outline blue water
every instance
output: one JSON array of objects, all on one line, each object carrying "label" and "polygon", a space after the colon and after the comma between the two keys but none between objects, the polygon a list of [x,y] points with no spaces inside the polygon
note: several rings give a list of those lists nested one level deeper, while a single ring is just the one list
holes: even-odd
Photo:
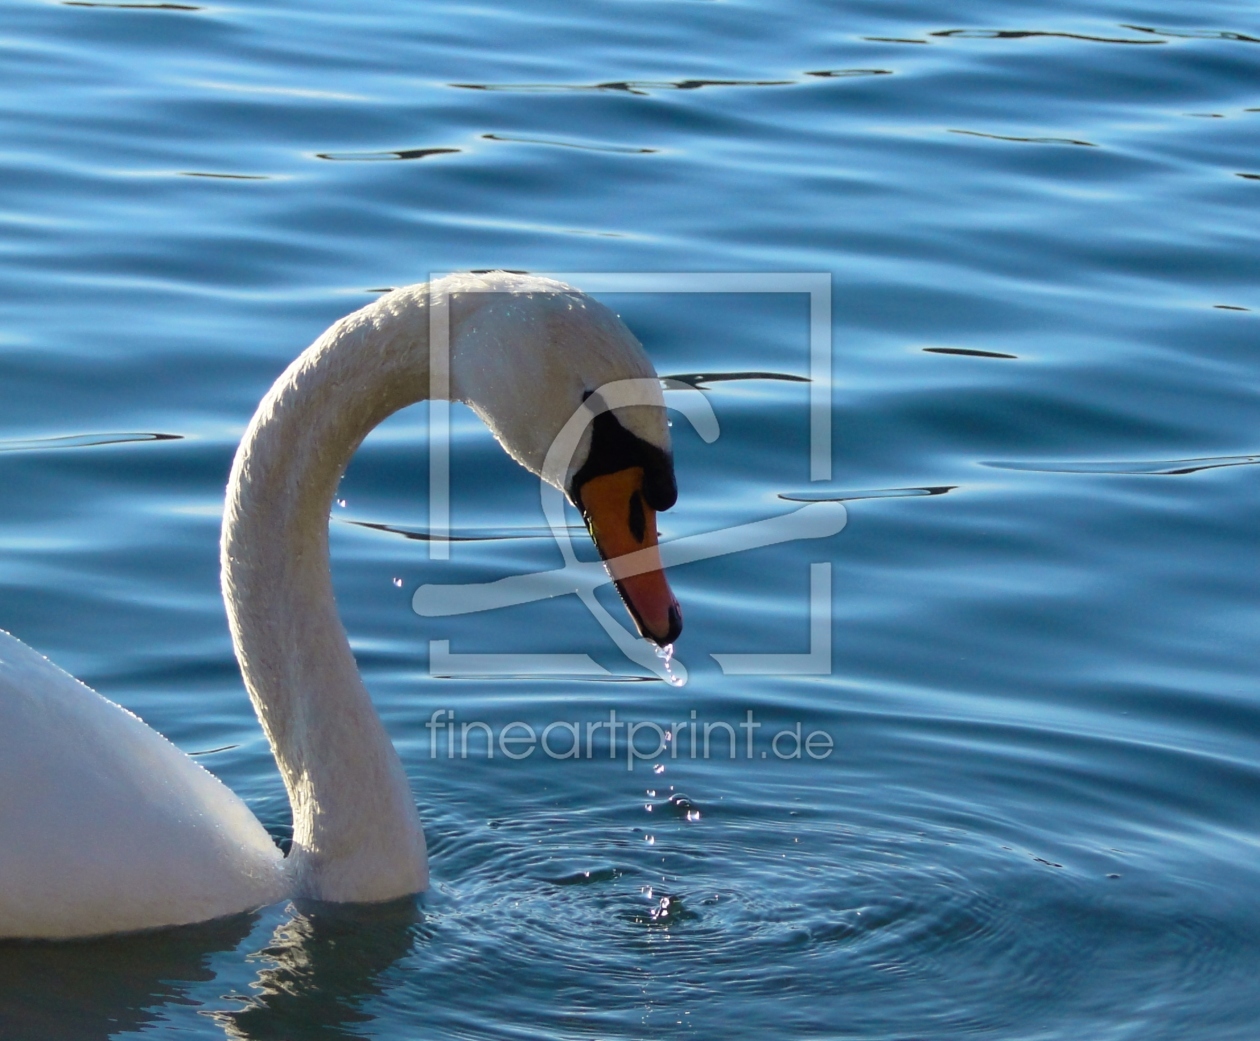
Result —
[{"label": "blue water", "polygon": [[[435,271],[490,268],[577,272],[828,272],[833,304],[832,478],[810,481],[809,384],[774,378],[699,381],[722,426],[712,446],[675,421],[680,503],[661,520],[667,539],[788,513],[804,498],[846,499],[845,531],[683,566],[671,576],[688,624],[677,650],[690,682],[673,689],[624,658],[575,597],[483,614],[422,620],[409,607],[419,585],[488,580],[560,565],[531,480],[464,410],[453,415],[452,559],[429,559],[427,529],[427,412],[403,412],[369,439],[347,473],[332,521],[334,581],[360,664],[410,775],[430,842],[433,888],[423,899],[371,909],[281,905],[206,926],[77,944],[0,944],[0,1036],[7,1038],[804,1037],[846,1039],[1252,1039],[1260,1013],[1260,703],[1255,533],[1260,375],[1260,17],[1242,2],[778,3],[621,0],[587,3],[63,3],[10,0],[0,30],[0,625],[140,715],[240,792],[280,842],[290,826],[284,792],[238,677],[217,588],[217,529],[226,469],[254,405],[290,359],[336,317]],[[800,294],[608,294],[664,373],[809,375],[809,298]],[[717,730],[712,754],[641,761],[586,759],[451,757],[426,724],[438,708],[494,727],[608,720],[762,722],[750,758]],[[726,676],[711,654],[808,652],[810,563],[831,564],[830,674]],[[587,653],[609,677],[432,677],[429,640],[458,653]],[[833,742],[823,758],[759,756],[796,724]]]}]

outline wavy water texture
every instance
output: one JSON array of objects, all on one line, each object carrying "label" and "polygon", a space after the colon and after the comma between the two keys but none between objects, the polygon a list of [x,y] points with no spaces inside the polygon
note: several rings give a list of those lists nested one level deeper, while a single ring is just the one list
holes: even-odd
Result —
[{"label": "wavy water texture", "polygon": [[[431,540],[430,411],[405,409],[367,438],[342,479],[329,526],[334,587],[354,654],[410,779],[428,837],[434,886],[423,898],[367,908],[289,903],[193,928],[65,945],[0,944],[0,1036],[81,1041],[144,1036],[195,1039],[844,1038],[848,1041],[1253,1041],[1260,969],[1260,575],[1254,561],[1260,254],[1255,245],[1260,20],[1241,4],[977,2],[958,9],[822,2],[413,4],[382,0],[225,4],[64,2],[7,4],[0,50],[0,625],[152,724],[241,794],[282,849],[293,842],[287,799],[236,669],[219,592],[219,521],[234,448],[268,386],[333,321],[390,291],[456,269],[600,274],[688,274],[662,291],[600,294],[643,343],[676,404],[700,389],[720,432],[710,443],[672,415],[678,504],[657,518],[663,541],[715,551],[668,569],[686,624],[674,650],[690,681],[678,690],[621,652],[602,622],[632,625],[610,587],[455,615],[416,615],[420,588],[520,588],[565,562],[540,506],[540,488],[464,405],[450,407],[449,558]],[[844,529],[730,552],[735,536],[848,512]],[[704,273],[753,275],[748,293],[695,292]],[[578,560],[599,566],[578,511],[565,507]],[[810,274],[814,293],[786,292],[782,273]]]}]

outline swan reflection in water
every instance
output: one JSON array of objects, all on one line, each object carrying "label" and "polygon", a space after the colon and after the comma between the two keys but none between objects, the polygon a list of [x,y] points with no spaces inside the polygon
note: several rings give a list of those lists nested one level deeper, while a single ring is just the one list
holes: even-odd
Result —
[{"label": "swan reflection in water", "polygon": [[[360,1037],[362,1025],[375,1018],[364,1004],[384,991],[386,973],[411,952],[423,931],[423,915],[415,897],[380,904],[352,905],[299,901],[204,924],[82,942],[0,942],[0,1037],[56,1038],[60,1041],[101,1041],[167,1021],[172,1006],[208,1005],[198,1011],[215,1019],[227,1037],[244,1041],[301,1041],[306,1038]],[[252,950],[246,959],[256,973],[249,983],[222,980],[215,969],[216,956]],[[268,920],[280,919],[267,936]]]},{"label": "swan reflection in water", "polygon": [[270,944],[251,959],[263,962],[242,1009],[214,1014],[229,1037],[257,1041],[331,1036],[362,1037],[360,1030],[341,1030],[352,1025],[358,1027],[376,1017],[362,1007],[367,999],[380,995],[384,991],[383,975],[410,952],[421,935],[423,918],[416,898],[408,897],[382,904],[354,905],[299,901],[289,904],[287,919],[273,930]]}]

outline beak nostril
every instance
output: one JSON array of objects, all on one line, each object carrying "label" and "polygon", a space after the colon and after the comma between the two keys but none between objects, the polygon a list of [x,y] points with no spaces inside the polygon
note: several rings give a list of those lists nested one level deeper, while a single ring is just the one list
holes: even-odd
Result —
[{"label": "beak nostril", "polygon": [[669,626],[669,631],[663,643],[664,646],[675,642],[682,631],[683,623],[681,612],[677,602],[672,602],[668,610]]},{"label": "beak nostril", "polygon": [[632,536],[638,543],[643,544],[646,533],[646,518],[642,494],[637,490],[631,495],[629,503],[628,526]]}]

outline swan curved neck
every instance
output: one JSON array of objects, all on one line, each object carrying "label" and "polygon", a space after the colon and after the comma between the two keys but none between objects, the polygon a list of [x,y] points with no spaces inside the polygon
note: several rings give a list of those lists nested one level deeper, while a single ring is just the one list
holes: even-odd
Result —
[{"label": "swan curved neck", "polygon": [[354,451],[373,428],[394,411],[429,397],[426,295],[398,293],[335,324],[286,370],[260,404],[234,460],[227,495],[221,543],[222,584],[233,642],[250,697],[272,748],[293,807],[294,839],[290,856],[297,895],[340,901],[385,900],[426,888],[427,864],[419,820],[402,765],[363,685],[335,604],[328,554],[328,517],[338,483]]},{"label": "swan curved neck", "polygon": [[[334,324],[284,372],[259,405],[236,455],[229,480],[221,543],[222,584],[232,639],[250,697],[274,752],[293,807],[294,839],[290,860],[296,894],[337,901],[383,900],[419,891],[427,886],[427,861],[418,816],[400,761],[363,685],[335,605],[329,565],[328,518],[335,491],[350,458],[368,433],[394,411],[430,397],[430,290],[440,320],[449,319],[449,398],[468,402],[511,456],[540,475],[549,446],[590,391],[617,379],[655,377],[641,346],[611,311],[568,286],[540,277],[497,272],[483,278],[464,274],[396,291]],[[625,408],[621,421],[644,429],[668,450],[668,435],[658,408]]]}]

